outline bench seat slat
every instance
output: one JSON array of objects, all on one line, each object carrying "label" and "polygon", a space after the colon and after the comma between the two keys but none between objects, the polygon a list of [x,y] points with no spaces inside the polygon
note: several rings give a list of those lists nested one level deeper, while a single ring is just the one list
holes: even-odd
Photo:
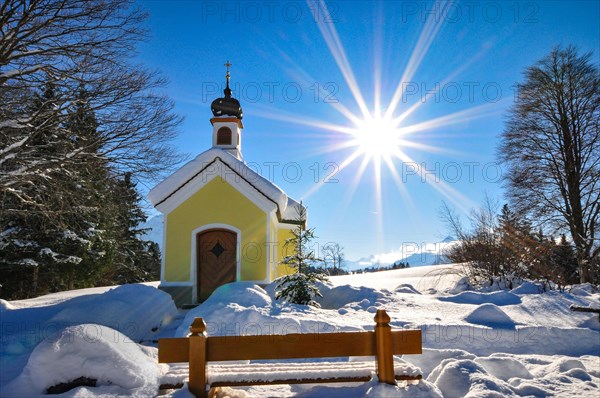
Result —
[{"label": "bench seat slat", "polygon": [[259,380],[255,381],[215,382],[210,384],[211,387],[237,387],[242,386],[265,385],[295,384],[307,384],[330,383],[334,383],[367,382],[371,380],[371,376],[359,376],[355,377],[339,377],[331,378],[309,379],[281,379],[270,381],[261,381]]},{"label": "bench seat slat", "polygon": [[[233,385],[229,383],[244,383],[238,385],[246,385],[259,383],[295,384],[299,382],[308,383],[310,379],[314,382],[329,380],[342,382],[350,380],[363,381],[370,380],[372,372],[375,372],[375,363],[362,361],[356,362],[341,361],[337,362],[280,363],[223,364],[208,364],[208,384],[222,383],[222,385]],[[395,365],[395,374],[399,377],[413,379],[419,375],[419,368],[404,363]]]},{"label": "bench seat slat", "polygon": [[[235,382],[215,382],[211,384],[211,388],[226,387],[234,387],[260,385],[296,384],[308,384],[331,383],[352,383],[350,382],[363,383],[371,380],[371,376],[359,376],[357,377],[343,377],[324,379],[298,379],[278,380],[267,382],[258,381],[246,382],[241,381]],[[411,376],[401,375],[396,375],[395,379],[399,381],[417,381],[422,379],[422,375]],[[185,383],[178,383],[174,384],[160,384],[160,390],[175,389],[179,389],[183,387]]]},{"label": "bench seat slat", "polygon": [[[265,385],[299,384],[310,384],[333,383],[353,383],[351,382],[360,383],[368,382],[371,380],[371,376],[358,376],[356,377],[337,377],[333,378],[305,379],[291,379],[283,380],[285,379],[270,381],[248,381],[226,382],[215,382],[210,384],[211,387],[238,387],[242,386]],[[417,381],[422,379],[422,375],[410,376],[400,375],[396,375],[395,379],[399,381]]]}]

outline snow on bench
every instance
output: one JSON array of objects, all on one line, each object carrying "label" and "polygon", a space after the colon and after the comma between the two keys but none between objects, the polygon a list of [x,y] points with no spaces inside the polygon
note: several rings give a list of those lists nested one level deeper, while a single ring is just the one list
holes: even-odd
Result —
[{"label": "snow on bench", "polygon": [[[362,381],[369,381],[373,372],[376,372],[375,362],[337,362],[285,363],[254,363],[240,366],[239,364],[229,365],[208,365],[207,381],[212,386],[225,386],[271,384],[289,384],[310,383],[316,380]],[[396,369],[396,380],[418,380],[421,376],[418,368],[408,365]]]},{"label": "snow on bench", "polygon": [[571,311],[576,312],[580,312],[595,313],[599,314],[598,315],[600,321],[600,308],[587,307],[575,306],[577,305],[572,305],[569,307]]},{"label": "snow on bench", "polygon": [[[346,361],[326,362],[316,362],[239,363],[229,364],[207,365],[207,383],[212,386],[224,386],[274,384],[300,384],[304,380],[336,380],[351,382],[366,382],[370,380],[372,373],[376,372],[375,362],[371,361],[350,362]],[[176,388],[181,388],[188,379],[188,366],[174,366],[161,380],[163,389]],[[421,378],[420,369],[407,363],[395,366],[395,380],[417,380]]]},{"label": "snow on bench", "polygon": [[600,308],[588,307],[584,307],[573,305],[572,305],[569,307],[571,311],[578,312],[585,312],[596,313],[600,314]]},{"label": "snow on bench", "polygon": [[[284,384],[346,382],[365,382],[371,380],[371,373],[375,371],[381,383],[395,384],[396,380],[420,380],[421,376],[416,368],[403,364],[395,370],[393,354],[422,354],[421,330],[391,330],[389,315],[383,310],[378,310],[375,317],[376,326],[374,331],[339,333],[274,335],[256,336],[206,336],[206,323],[200,318],[196,318],[190,327],[191,335],[187,338],[160,339],[158,362],[163,363],[189,362],[189,390],[198,398],[208,396],[208,390],[224,386],[241,386],[267,384]],[[286,361],[273,363],[225,364],[213,362],[249,360],[284,360],[304,358],[360,357],[375,356],[375,362],[324,362],[294,363]]]}]

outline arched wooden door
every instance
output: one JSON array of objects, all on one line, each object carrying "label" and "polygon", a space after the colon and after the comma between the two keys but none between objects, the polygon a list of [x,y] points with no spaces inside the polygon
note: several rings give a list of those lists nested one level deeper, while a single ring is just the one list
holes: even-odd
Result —
[{"label": "arched wooden door", "polygon": [[197,289],[199,302],[206,300],[216,288],[222,285],[236,280],[236,258],[237,234],[231,231],[222,229],[214,229],[199,233],[196,238],[197,250]]}]

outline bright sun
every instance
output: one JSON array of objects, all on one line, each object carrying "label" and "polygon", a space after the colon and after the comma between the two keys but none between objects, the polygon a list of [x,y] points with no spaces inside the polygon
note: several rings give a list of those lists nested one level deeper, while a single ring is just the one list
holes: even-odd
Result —
[{"label": "bright sun", "polygon": [[365,155],[375,158],[389,157],[398,151],[401,145],[401,133],[397,126],[395,126],[392,120],[381,116],[377,116],[364,119],[357,122],[356,131],[352,133],[353,137],[351,142],[352,146],[356,146]]}]

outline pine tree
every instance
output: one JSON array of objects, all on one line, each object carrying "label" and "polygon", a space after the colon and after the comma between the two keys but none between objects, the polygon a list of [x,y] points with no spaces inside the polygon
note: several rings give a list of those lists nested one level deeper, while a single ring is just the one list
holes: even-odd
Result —
[{"label": "pine tree", "polygon": [[77,257],[81,258],[81,262],[69,268],[63,283],[63,289],[93,286],[99,281],[103,273],[111,266],[116,240],[111,237],[110,229],[114,222],[114,201],[112,197],[112,171],[108,162],[102,155],[102,147],[98,144],[101,133],[87,93],[84,89],[80,89],[78,97],[69,108],[69,114],[64,123],[65,140],[71,143],[72,149],[78,152],[80,161],[71,164],[64,168],[67,178],[62,194],[71,198],[71,209],[66,227],[62,232],[63,239],[58,238],[57,241],[67,245],[77,245]]},{"label": "pine tree", "polygon": [[[95,115],[89,104],[85,90],[80,90],[77,100],[65,107],[67,112],[50,137],[52,144],[58,148],[56,158],[60,159],[66,152],[79,153],[77,162],[63,164],[51,173],[51,178],[54,183],[54,190],[44,190],[40,192],[51,192],[43,202],[48,204],[49,212],[44,215],[51,218],[45,228],[40,230],[40,249],[39,256],[47,271],[44,278],[47,282],[49,291],[56,291],[93,286],[110,263],[113,243],[108,237],[106,230],[111,223],[110,216],[110,185],[108,181],[110,173],[109,166],[99,153],[100,147],[89,144],[98,139],[99,133]],[[37,156],[54,156],[43,152]]]},{"label": "pine tree", "polygon": [[[131,62],[136,45],[146,36],[142,25],[146,15],[127,0],[90,1],[66,0],[65,1],[3,2],[2,15],[0,94],[0,271],[1,297],[12,299],[29,297],[52,291],[89,286],[102,282],[101,278],[114,263],[120,231],[115,220],[120,216],[122,207],[117,194],[120,179],[125,171],[132,171],[138,179],[154,179],[182,159],[170,144],[182,119],[173,113],[174,105],[169,98],[158,93],[166,82],[158,73]],[[155,245],[142,241],[133,251],[139,266],[147,273],[156,273],[159,255]]]},{"label": "pine tree", "polygon": [[[15,181],[9,192],[5,191],[1,207],[0,230],[0,275],[3,285],[2,296],[8,298],[24,298],[49,290],[49,276],[54,273],[52,261],[47,260],[46,239],[48,230],[55,230],[58,223],[53,221],[64,219],[63,202],[49,196],[45,191],[47,189],[56,192],[61,183],[57,170],[60,165],[52,165],[43,172],[31,177],[26,181]],[[54,84],[47,83],[38,91],[32,92],[23,108],[23,112],[30,117],[33,140],[28,144],[35,152],[35,157],[54,160],[66,149],[61,144],[68,147],[68,143],[62,143],[60,139],[60,121],[53,111],[61,105]],[[36,160],[32,159],[10,159],[8,167],[18,169],[22,162]],[[45,206],[41,210],[29,205],[36,202],[44,202]]]},{"label": "pine tree", "polygon": [[559,242],[553,248],[551,255],[551,264],[555,275],[554,279],[560,288],[568,284],[577,283],[579,280],[577,259],[575,251],[572,245],[568,242],[565,234],[562,234]]},{"label": "pine tree", "polygon": [[499,263],[500,269],[502,274],[509,274],[514,272],[519,266],[521,262],[522,244],[522,240],[519,223],[517,218],[509,208],[507,204],[503,204],[498,220],[499,236],[498,258],[496,259]]},{"label": "pine tree", "polygon": [[512,280],[527,277],[545,278],[549,252],[549,247],[541,229],[535,234],[531,232],[531,224],[525,219],[520,217],[511,211],[507,204],[504,204],[498,218],[498,224],[499,246],[496,261],[501,264],[500,275],[505,278],[508,287],[512,288]]},{"label": "pine tree", "polygon": [[145,232],[138,227],[147,219],[140,205],[142,199],[132,180],[132,173],[127,171],[121,179],[111,168],[107,160],[102,154],[103,149],[97,135],[97,122],[89,106],[86,93],[82,90],[75,111],[73,121],[78,128],[72,130],[74,139],[88,152],[87,160],[82,168],[91,201],[100,212],[96,225],[101,226],[105,241],[109,247],[111,255],[105,258],[110,261],[98,269],[96,284],[116,284],[140,282],[159,279],[160,274],[160,251],[153,243],[141,240],[139,235]]},{"label": "pine tree", "polygon": [[282,300],[296,304],[309,305],[319,307],[319,304],[315,300],[316,297],[322,297],[317,284],[327,280],[327,276],[322,273],[312,272],[313,265],[323,260],[316,257],[314,251],[310,248],[310,244],[314,238],[314,228],[306,229],[306,209],[301,204],[297,208],[296,228],[292,230],[292,237],[286,240],[284,248],[291,251],[291,254],[284,256],[280,263],[286,265],[296,272],[282,277],[277,280],[277,286],[275,296],[277,300]]},{"label": "pine tree", "polygon": [[133,182],[131,173],[126,173],[123,178],[117,181],[115,188],[115,201],[118,205],[116,217],[113,229],[117,246],[114,261],[111,270],[105,277],[108,282],[121,284],[157,280],[160,275],[160,252],[157,245],[153,242],[141,240],[141,235],[146,231],[140,228],[141,224],[146,221],[146,216],[140,205],[141,197]]},{"label": "pine tree", "polygon": [[[27,110],[32,116],[32,127],[35,131],[35,138],[31,143],[31,155],[45,159],[57,159],[56,164],[26,183],[15,184],[15,190],[23,197],[17,198],[10,194],[2,204],[2,215],[0,223],[0,245],[3,249],[0,258],[0,277],[4,286],[1,296],[9,298],[23,298],[54,291],[93,286],[99,276],[110,262],[111,244],[106,238],[105,230],[110,221],[105,219],[110,203],[107,199],[108,189],[107,185],[108,167],[105,161],[100,161],[96,153],[81,151],[80,162],[64,165],[59,162],[66,152],[87,148],[86,140],[92,140],[98,133],[94,115],[87,105],[83,96],[69,108],[70,113],[63,118],[51,117],[53,110],[61,106],[55,87],[51,84],[46,84],[39,94],[35,94]],[[39,203],[45,204],[40,210]],[[27,205],[36,202],[35,206]]]}]

